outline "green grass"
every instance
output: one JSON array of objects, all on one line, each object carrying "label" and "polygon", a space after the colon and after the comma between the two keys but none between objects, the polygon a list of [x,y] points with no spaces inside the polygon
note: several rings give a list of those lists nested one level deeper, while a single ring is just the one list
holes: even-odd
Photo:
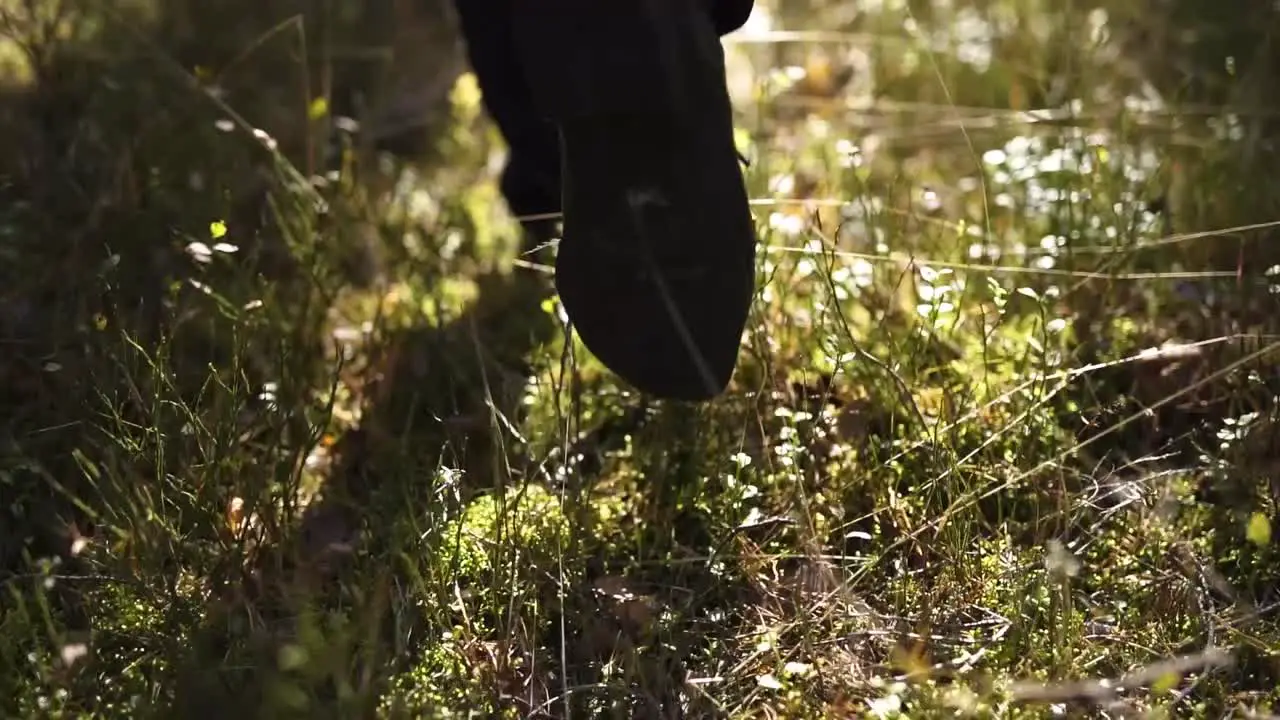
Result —
[{"label": "green grass", "polygon": [[[1145,59],[1123,45],[1133,21],[1113,11],[1109,26],[1082,4],[1003,0],[977,3],[872,3],[854,18],[838,3],[783,3],[773,22],[813,34],[741,36],[728,43],[749,187],[761,231],[759,291],[736,380],[724,398],[695,407],[651,401],[626,391],[570,337],[543,274],[510,264],[516,236],[486,165],[500,141],[479,110],[469,77],[459,82],[430,167],[383,166],[355,151],[329,180],[311,178],[273,149],[316,148],[323,104],[264,108],[200,91],[207,79],[132,33],[71,58],[49,90],[14,88],[0,117],[15,158],[0,169],[0,717],[670,717],[841,717],[1265,717],[1280,700],[1275,454],[1276,403],[1273,196],[1279,197],[1264,119],[1163,86],[1168,103],[1137,102]],[[285,54],[291,33],[218,39],[218,45]],[[254,103],[302,92],[278,70]]]}]

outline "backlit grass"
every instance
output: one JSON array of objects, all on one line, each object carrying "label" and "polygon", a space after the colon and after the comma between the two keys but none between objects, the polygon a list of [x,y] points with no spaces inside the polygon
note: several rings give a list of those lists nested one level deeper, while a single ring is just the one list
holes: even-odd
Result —
[{"label": "backlit grass", "polygon": [[[1266,114],[1181,96],[1134,53],[1132,19],[1112,9],[1024,0],[906,4],[768,3],[726,46],[750,193],[760,230],[759,290],[735,382],[724,398],[696,407],[654,402],[623,389],[569,334],[544,269],[511,260],[518,236],[492,181],[500,141],[481,113],[471,77],[456,83],[432,162],[410,166],[337,143],[325,156],[327,102],[287,110],[241,107],[135,26],[70,65],[91,70],[47,80],[63,94],[16,88],[0,119],[26,136],[0,178],[0,712],[13,717],[676,717],[838,717],[1265,716],[1277,701],[1275,409],[1275,252],[1268,249],[1272,187]],[[318,96],[323,82],[264,90]]]}]

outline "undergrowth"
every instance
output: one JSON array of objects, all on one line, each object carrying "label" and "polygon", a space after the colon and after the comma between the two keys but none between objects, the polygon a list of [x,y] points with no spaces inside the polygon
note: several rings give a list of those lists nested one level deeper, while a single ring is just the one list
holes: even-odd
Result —
[{"label": "undergrowth", "polygon": [[[89,29],[54,33],[49,3],[0,1],[0,67],[5,69],[0,206],[0,712],[4,717],[834,717],[1265,716],[1280,699],[1275,544],[1276,251],[1270,249],[1271,129],[1214,87],[1213,106],[1168,78],[1148,77],[1125,9],[1021,0],[919,4],[778,2],[726,42],[750,193],[760,230],[759,289],[735,382],[724,397],[698,407],[652,401],[621,386],[575,341],[538,260],[511,261],[520,239],[491,178],[501,143],[483,115],[469,74],[453,83],[428,163],[374,155],[321,76],[337,56],[324,48],[344,27],[270,2],[212,43],[163,35],[186,26],[142,2],[104,17],[73,2]],[[1266,55],[1232,74],[1245,89]],[[250,70],[257,52],[274,71],[254,80]]]}]

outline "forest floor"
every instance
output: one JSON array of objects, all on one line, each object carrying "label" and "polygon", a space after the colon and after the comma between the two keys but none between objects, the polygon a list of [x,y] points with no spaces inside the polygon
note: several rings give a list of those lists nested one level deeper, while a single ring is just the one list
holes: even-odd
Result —
[{"label": "forest floor", "polygon": [[[493,181],[501,146],[467,74],[452,89],[449,123],[427,163],[355,161],[325,171],[289,163],[233,100],[209,93],[207,71],[139,53],[96,75],[74,126],[18,149],[50,164],[0,179],[0,717],[954,717],[1266,717],[1280,700],[1279,554],[1271,539],[1276,510],[1277,286],[1255,253],[1273,222],[1246,223],[1226,207],[1253,191],[1280,195],[1271,167],[1248,173],[1236,114],[1179,110],[1144,91],[1107,43],[1107,18],[1065,2],[937,2],[926,16],[893,1],[757,17],[725,42],[750,195],[760,229],[759,289],[735,382],[723,398],[695,407],[651,401],[622,388],[567,331],[543,266],[512,260],[518,234]],[[313,99],[301,124],[322,126],[330,107]],[[70,112],[60,98],[41,97],[49,113]]]}]

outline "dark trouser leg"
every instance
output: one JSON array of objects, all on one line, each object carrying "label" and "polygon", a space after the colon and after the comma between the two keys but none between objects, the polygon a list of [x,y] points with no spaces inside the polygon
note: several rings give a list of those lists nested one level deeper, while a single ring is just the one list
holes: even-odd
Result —
[{"label": "dark trouser leg", "polygon": [[737,0],[607,0],[524,0],[514,6],[515,43],[538,110],[552,117],[561,131],[564,228],[556,258],[556,284],[561,302],[586,347],[611,370],[639,390],[659,397],[697,401],[709,399],[725,391],[733,374],[754,290],[755,231],[733,136],[732,108],[726,85],[721,33],[746,19],[751,4]]},{"label": "dark trouser leg", "polygon": [[[558,134],[554,125],[536,108],[514,46],[512,20],[514,3],[528,0],[456,0],[456,6],[471,66],[480,86],[485,108],[500,130],[509,148],[509,158],[501,179],[501,189],[512,213],[519,217],[555,214],[561,211],[561,179]],[[544,243],[552,237],[554,221],[522,221],[532,244]]]},{"label": "dark trouser leg", "polygon": [[747,20],[754,6],[754,0],[707,0],[710,6],[710,14],[718,32],[724,35],[739,29]]},{"label": "dark trouser leg", "polygon": [[511,210],[519,216],[563,210],[565,226],[556,260],[556,284],[562,302],[584,343],[604,364],[639,390],[663,397],[702,401],[718,394],[729,384],[753,291],[755,236],[733,140],[733,127],[718,36],[739,27],[751,12],[750,0],[464,0],[456,0],[462,27],[487,109],[506,138],[512,153],[501,185]]},{"label": "dark trouser leg", "polygon": [[[557,130],[535,105],[513,37],[513,3],[529,0],[456,0],[456,6],[470,61],[482,91],[484,105],[507,141],[511,155],[503,175],[501,189],[514,215],[533,216],[561,212],[561,174]],[[706,0],[710,5],[710,14],[719,33],[725,34],[740,28],[751,12],[755,0]],[[549,223],[525,222],[526,228],[541,239],[549,233]],[[573,38],[547,38],[545,42],[572,42]]]}]

